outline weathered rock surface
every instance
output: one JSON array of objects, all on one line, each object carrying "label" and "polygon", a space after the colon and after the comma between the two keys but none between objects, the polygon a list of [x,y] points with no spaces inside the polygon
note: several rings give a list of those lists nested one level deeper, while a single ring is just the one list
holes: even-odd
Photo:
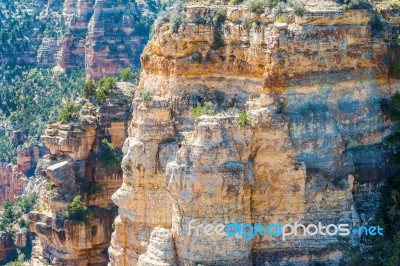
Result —
[{"label": "weathered rock surface", "polygon": [[[145,49],[142,58],[143,69],[137,95],[153,93],[154,97],[149,101],[135,99],[129,135],[124,147],[125,156],[122,163],[123,184],[111,197],[119,209],[109,252],[111,265],[190,265],[306,265],[316,262],[338,264],[341,254],[330,245],[337,242],[337,237],[309,236],[290,237],[284,241],[280,237],[258,236],[249,241],[241,237],[187,234],[190,221],[195,220],[194,224],[263,223],[348,223],[352,226],[367,225],[372,221],[379,193],[379,187],[390,172],[385,153],[379,144],[390,131],[388,115],[380,104],[394,92],[400,89],[400,81],[390,78],[389,70],[391,51],[387,44],[392,36],[386,31],[381,38],[371,36],[370,13],[358,10],[343,11],[333,6],[329,11],[309,9],[301,18],[284,12],[285,22],[276,23],[273,14],[255,15],[240,6],[216,6],[188,5],[178,30],[166,23],[160,26]],[[206,101],[211,101],[215,109],[223,114],[193,118],[190,109]],[[218,15],[219,8],[226,10],[226,17],[220,25],[194,22],[196,18]],[[239,111],[245,111],[252,122],[238,124]],[[169,229],[172,233],[174,260],[170,258]],[[241,22],[245,18],[258,27],[251,27]]]},{"label": "weathered rock surface", "polygon": [[22,146],[18,147],[17,152],[17,164],[0,163],[0,205],[6,200],[14,201],[14,199],[20,195],[24,190],[28,183],[27,177],[32,176],[37,163],[41,156],[43,156],[47,150],[44,146],[35,146]]},{"label": "weathered rock surface", "polygon": [[159,1],[149,1],[145,2],[137,1],[93,0],[88,1],[64,0],[62,11],[62,27],[66,29],[61,40],[44,39],[38,52],[38,63],[43,66],[49,67],[57,65],[65,69],[70,69],[79,66],[85,66],[88,79],[98,80],[102,77],[117,75],[126,67],[137,69],[140,65],[139,57],[148,39],[150,26],[160,5]]},{"label": "weathered rock surface", "polygon": [[4,262],[10,256],[13,251],[15,254],[17,249],[21,249],[25,247],[29,244],[30,238],[29,240],[29,235],[26,229],[16,232],[13,236],[9,233],[4,232],[0,231],[0,263]]},{"label": "weathered rock surface", "polygon": [[[17,164],[0,163],[0,207],[6,199],[12,202],[18,197],[25,193],[29,183],[28,177],[32,176],[37,163],[39,159],[46,151],[45,146],[20,146],[17,150]],[[24,248],[30,240],[28,232],[24,229],[23,231],[17,231],[14,235],[4,232],[0,232],[0,263],[7,258],[18,249]]]},{"label": "weathered rock surface", "polygon": [[0,203],[2,203],[6,200],[14,201],[14,200],[24,189],[28,182],[27,178],[25,176],[22,171],[20,171],[19,167],[16,165],[0,163]]},{"label": "weathered rock surface", "polygon": [[88,35],[85,47],[85,57],[87,78],[97,80],[103,76],[118,75],[123,68],[130,67],[133,69],[139,68],[139,57],[144,47],[148,40],[148,34],[146,31],[142,32],[139,13],[146,10],[141,10],[136,2],[123,4],[108,0],[97,0],[94,6],[94,13],[88,25]]},{"label": "weathered rock surface", "polygon": [[[157,0],[143,1],[89,0],[85,1],[77,0],[57,0],[53,1],[37,1],[33,3],[16,3],[12,5],[5,3],[1,4],[1,8],[5,10],[0,13],[0,20],[6,25],[10,17],[15,17],[15,23],[21,21],[23,32],[17,34],[22,35],[12,40],[19,49],[11,54],[6,52],[0,54],[0,62],[13,65],[17,63],[43,67],[52,67],[57,66],[65,69],[86,68],[87,78],[96,80],[106,76],[118,75],[122,69],[129,67],[134,70],[140,67],[140,55],[149,38],[150,27],[158,12],[165,3]],[[21,30],[17,26],[14,31]]]},{"label": "weathered rock surface", "polygon": [[[124,148],[127,154],[122,161],[123,177],[123,184],[112,196],[113,201],[119,208],[119,215],[115,222],[115,229],[111,253],[116,255],[111,258],[111,263],[115,265],[131,264],[137,262],[139,255],[145,253],[152,232],[155,227],[171,228],[171,222],[170,218],[172,205],[167,194],[163,166],[167,164],[168,157],[156,157],[163,147],[171,152],[175,151],[164,144],[170,142],[174,135],[174,127],[167,99],[157,98],[149,102],[136,99],[133,104],[134,108],[132,124],[129,130],[130,137],[126,140]],[[123,246],[119,246],[119,243],[127,243]],[[129,236],[127,232],[132,232]],[[147,202],[151,204],[143,204]]]},{"label": "weathered rock surface", "polygon": [[150,243],[145,254],[141,255],[138,262],[138,266],[172,266],[176,265],[175,262],[175,250],[172,235],[172,233],[166,229],[162,228],[155,228],[151,234]]},{"label": "weathered rock surface", "polygon": [[[54,265],[106,265],[108,261],[107,250],[111,236],[113,219],[116,215],[115,205],[111,202],[111,196],[122,184],[122,172],[119,165],[110,165],[99,156],[103,139],[107,139],[116,151],[120,152],[123,142],[127,134],[127,128],[131,115],[130,103],[132,99],[131,91],[135,88],[132,83],[117,83],[117,88],[106,102],[100,106],[96,107],[87,102],[81,111],[81,122],[67,125],[53,124],[49,126],[41,140],[49,148],[50,153],[42,158],[38,165],[36,174],[42,176],[47,180],[46,184],[39,183],[35,186],[47,187],[43,190],[39,190],[40,202],[37,210],[29,214],[31,231],[38,235],[38,239],[33,246],[31,265],[41,265],[47,263]],[[90,218],[88,223],[78,222],[63,216],[68,209],[68,205],[76,195],[81,195],[82,203],[89,207]]]}]

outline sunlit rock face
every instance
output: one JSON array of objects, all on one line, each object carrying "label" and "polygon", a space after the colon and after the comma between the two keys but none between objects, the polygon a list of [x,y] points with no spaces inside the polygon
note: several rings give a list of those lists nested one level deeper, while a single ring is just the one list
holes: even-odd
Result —
[{"label": "sunlit rock face", "polygon": [[119,75],[122,69],[127,68],[136,69],[140,68],[140,55],[149,38],[150,26],[162,4],[160,1],[127,1],[105,0],[90,0],[86,1],[76,0],[62,0],[49,4],[53,11],[58,11],[62,14],[56,16],[56,21],[50,21],[53,27],[59,27],[60,35],[58,39],[50,36],[43,39],[37,52],[37,64],[44,67],[60,66],[64,69],[85,68],[88,79],[97,80],[103,77]]},{"label": "sunlit rock face", "polygon": [[[368,12],[353,10],[343,11],[334,6],[329,11],[309,9],[301,18],[284,12],[284,22],[277,22],[273,14],[257,15],[240,6],[217,6],[187,5],[184,14],[185,20],[176,30],[167,22],[157,28],[153,37],[144,50],[142,58],[143,70],[133,106],[133,113],[128,137],[124,146],[125,156],[122,163],[123,184],[111,197],[119,209],[109,252],[111,265],[218,265],[274,265],[274,263],[304,265],[314,262],[339,264],[341,252],[331,246],[337,242],[337,237],[309,236],[288,237],[284,242],[281,237],[256,236],[249,240],[236,236],[187,233],[190,228],[201,224],[258,223],[310,223],[364,225],[372,224],[379,194],[379,187],[390,172],[386,154],[380,143],[390,132],[386,103],[392,93],[400,88],[398,80],[391,78],[389,68],[392,51],[385,44],[392,36],[386,32],[379,37],[373,37],[369,23],[370,17]],[[192,112],[194,107],[210,100],[221,114],[194,118]],[[220,26],[213,23],[193,23],[199,17],[215,16],[215,11],[226,10],[226,16]],[[239,118],[239,111],[245,111],[249,120],[244,123]],[[216,37],[223,41],[219,46],[215,45]]]},{"label": "sunlit rock face", "polygon": [[26,186],[28,182],[27,178],[17,165],[8,164],[0,163],[0,206],[6,200],[14,201],[15,198],[20,195]]},{"label": "sunlit rock face", "polygon": [[[29,214],[30,230],[38,235],[33,247],[31,265],[43,265],[47,263],[54,265],[105,265],[109,262],[107,250],[110,244],[113,222],[116,216],[116,207],[111,200],[111,195],[122,185],[122,172],[119,164],[110,165],[108,161],[100,158],[101,146],[105,139],[119,154],[127,136],[128,126],[132,111],[131,107],[132,96],[131,92],[135,87],[132,83],[118,82],[117,87],[111,94],[109,99],[99,107],[86,103],[80,112],[80,121],[64,125],[57,123],[49,125],[42,137],[42,141],[49,150],[49,154],[45,155],[39,162],[36,172],[37,176],[36,180],[43,180],[30,189],[39,194],[39,203],[35,210]],[[77,195],[81,195],[81,202],[88,207],[90,216],[88,222],[80,222],[65,216],[69,204]]]}]

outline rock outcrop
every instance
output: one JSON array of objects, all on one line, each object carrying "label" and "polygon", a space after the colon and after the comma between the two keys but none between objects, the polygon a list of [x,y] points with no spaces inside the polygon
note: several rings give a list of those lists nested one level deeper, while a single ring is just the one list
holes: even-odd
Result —
[{"label": "rock outcrop", "polygon": [[[119,165],[108,159],[111,152],[113,156],[120,152],[127,133],[127,126],[131,116],[130,103],[132,99],[130,95],[135,86],[130,83],[117,83],[117,88],[106,102],[99,106],[94,106],[88,102],[84,104],[80,113],[80,122],[66,125],[56,124],[49,125],[41,139],[51,152],[41,159],[36,170],[36,174],[45,178],[47,184],[38,184],[47,188],[41,191],[39,205],[34,212],[29,213],[30,229],[38,235],[38,239],[34,244],[31,261],[32,265],[40,265],[47,262],[53,265],[105,265],[108,261],[107,250],[111,236],[113,219],[116,215],[115,205],[111,202],[111,196],[122,183],[122,172]],[[68,211],[68,205],[77,195],[81,195],[81,202],[89,208],[90,219],[86,222],[81,222],[65,215]]]},{"label": "rock outcrop", "polygon": [[[309,223],[364,225],[371,223],[377,206],[379,187],[390,172],[385,152],[379,144],[390,131],[388,114],[383,105],[390,95],[400,89],[400,81],[391,78],[390,67],[391,48],[387,45],[392,39],[390,31],[382,33],[380,38],[372,35],[369,12],[358,10],[342,10],[335,5],[328,10],[310,6],[300,18],[287,9],[280,18],[268,9],[262,16],[252,13],[243,6],[193,5],[187,4],[184,11],[169,10],[173,14],[181,16],[180,23],[161,23],[142,55],[143,70],[133,106],[132,120],[124,147],[125,155],[122,162],[123,184],[111,197],[119,209],[109,252],[111,265],[305,265],[312,262],[338,264],[341,253],[331,245],[337,243],[337,237],[305,236],[283,238],[258,235],[249,241],[241,237],[187,233],[188,227],[202,224],[257,223]],[[218,115],[193,118],[192,109],[209,101]],[[391,24],[389,29],[395,33],[397,25]]]},{"label": "rock outcrop", "polygon": [[[26,193],[29,185],[29,181],[28,177],[31,177],[34,173],[36,165],[39,159],[46,151],[44,146],[32,145],[34,146],[20,146],[17,150],[17,164],[0,163],[0,206],[2,206],[4,201],[8,200],[14,202],[16,198]],[[25,248],[30,242],[30,237],[29,233],[25,228],[14,233],[0,231],[0,263],[4,261],[14,254],[15,254],[17,249]]]},{"label": "rock outcrop", "polygon": [[29,177],[33,175],[37,163],[42,156],[48,153],[48,149],[45,146],[41,145],[33,145],[29,146],[23,145],[17,148],[17,163],[19,170]]},{"label": "rock outcrop", "polygon": [[34,145],[30,146],[20,146],[17,150],[17,164],[5,163],[0,163],[0,205],[6,200],[12,201],[22,193],[23,193],[28,183],[28,177],[32,176],[38,161],[47,151],[45,147],[41,145]]},{"label": "rock outcrop", "polygon": [[168,2],[154,0],[148,1],[90,0],[86,1],[74,0],[56,0],[54,1],[38,1],[34,3],[27,2],[5,3],[1,4],[0,20],[5,26],[6,30],[2,31],[3,44],[0,50],[0,62],[12,65],[18,63],[47,68],[57,66],[67,69],[71,69],[79,67],[86,68],[88,79],[98,80],[106,76],[118,75],[122,69],[129,67],[134,70],[140,68],[140,55],[149,38],[150,28],[157,14]]},{"label": "rock outcrop", "polygon": [[15,198],[23,191],[27,184],[28,180],[24,174],[17,165],[8,164],[0,163],[0,205],[6,200],[14,201]]},{"label": "rock outcrop", "polygon": [[0,230],[0,263],[4,262],[6,260],[15,253],[17,249],[21,249],[25,248],[29,243],[30,245],[30,237],[26,229],[15,233],[13,235],[7,232],[1,232]]},{"label": "rock outcrop", "polygon": [[51,67],[56,65],[65,69],[70,69],[79,66],[85,66],[88,79],[98,80],[102,77],[117,75],[125,68],[138,69],[140,65],[140,55],[149,38],[150,26],[161,6],[158,1],[148,1],[144,2],[138,1],[94,0],[86,1],[64,0],[62,10],[62,18],[60,19],[62,35],[59,40],[47,38],[42,41],[37,58],[39,65],[46,67]]},{"label": "rock outcrop", "polygon": [[[88,36],[86,40],[85,57],[87,78],[97,80],[102,77],[112,75],[118,75],[122,69],[129,67],[136,70],[140,65],[139,57],[144,47],[148,40],[148,33],[147,26],[139,19],[146,14],[145,8],[139,8],[139,6],[135,1],[131,3],[123,4],[107,0],[97,0],[94,6],[94,13],[88,25]],[[150,5],[155,4],[151,0]]]}]

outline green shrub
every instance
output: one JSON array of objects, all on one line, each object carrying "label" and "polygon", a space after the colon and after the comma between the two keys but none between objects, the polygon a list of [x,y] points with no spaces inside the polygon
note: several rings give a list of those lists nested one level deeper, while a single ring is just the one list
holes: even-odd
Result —
[{"label": "green shrub", "polygon": [[151,101],[153,98],[153,93],[150,91],[143,91],[145,92],[141,92],[140,96],[143,101]]},{"label": "green shrub", "polygon": [[251,125],[251,119],[247,113],[245,112],[241,112],[240,111],[239,116],[237,121],[240,128],[242,128],[246,126]]},{"label": "green shrub", "polygon": [[213,42],[211,46],[212,49],[218,49],[224,46],[225,44],[223,37],[223,25],[226,19],[226,11],[224,10],[218,10],[213,12],[211,15],[211,18],[214,31],[213,32]]},{"label": "green shrub", "polygon": [[144,60],[142,61],[146,61],[149,60],[150,56],[149,54],[145,53],[144,52],[141,56],[141,58]]},{"label": "green shrub", "polygon": [[83,97],[87,99],[88,99],[96,95],[96,87],[95,83],[91,80],[90,80],[86,82],[83,88]]},{"label": "green shrub", "polygon": [[95,182],[85,182],[80,185],[80,190],[88,195],[92,195],[102,190],[101,186],[100,186]]},{"label": "green shrub", "polygon": [[259,29],[261,25],[261,23],[259,22],[254,21],[253,23],[252,21],[251,28],[254,29]]},{"label": "green shrub", "polygon": [[210,93],[211,89],[207,86],[202,86],[204,87],[200,88],[199,93],[202,98],[206,100],[209,99],[210,95]]},{"label": "green shrub", "polygon": [[96,102],[99,104],[104,103],[108,98],[113,90],[116,89],[116,81],[114,77],[108,77],[106,78],[101,78],[96,85],[97,89],[96,90]]},{"label": "green shrub", "polygon": [[131,81],[133,80],[135,75],[134,74],[130,68],[129,67],[124,69],[123,69],[120,74],[121,80],[124,81]]},{"label": "green shrub", "polygon": [[88,223],[89,221],[89,212],[88,207],[81,203],[81,196],[77,195],[68,206],[68,216],[67,214],[68,219],[70,219],[80,223]]},{"label": "green shrub", "polygon": [[24,220],[23,218],[19,220],[18,223],[21,229],[22,228],[28,228],[29,224],[29,223],[25,218]]},{"label": "green shrub", "polygon": [[285,104],[283,102],[279,102],[277,107],[276,112],[278,114],[282,114],[285,108]]},{"label": "green shrub", "polygon": [[339,3],[343,4],[346,10],[347,9],[365,9],[372,10],[372,6],[370,2],[367,0],[339,0]]},{"label": "green shrub", "polygon": [[27,262],[25,258],[25,254],[22,252],[20,251],[22,250],[17,249],[17,259],[13,261],[9,262],[4,266],[23,266],[27,265]]},{"label": "green shrub", "polygon": [[294,14],[298,16],[302,16],[304,14],[305,10],[305,3],[303,1],[299,0],[300,1],[295,1],[291,2],[291,7],[293,8],[294,12]]},{"label": "green shrub", "polygon": [[183,90],[181,90],[178,95],[179,99],[184,100],[188,100],[190,98],[190,94]]},{"label": "green shrub", "polygon": [[284,23],[285,21],[283,17],[281,16],[280,15],[277,19],[277,22]]},{"label": "green shrub", "polygon": [[[107,78],[102,78],[95,84],[90,80],[85,83],[83,90],[82,96],[87,99],[94,99],[97,104],[101,104],[105,102],[110,96],[111,92],[117,88],[116,80],[115,77],[105,77]],[[123,81],[133,81],[137,79],[140,72],[132,72],[130,68],[126,68],[120,72],[120,76]]]},{"label": "green shrub", "polygon": [[7,200],[3,202],[2,215],[0,222],[0,230],[4,231],[7,225],[9,225],[13,223],[15,219],[15,215],[16,216],[14,212],[13,205],[9,200]]},{"label": "green shrub", "polygon": [[196,62],[197,63],[201,63],[202,58],[201,54],[197,53],[194,53],[192,56],[192,61]]},{"label": "green shrub", "polygon": [[400,62],[399,60],[395,60],[393,64],[393,66],[394,74],[395,78],[400,79]]},{"label": "green shrub", "polygon": [[[46,124],[52,121],[56,121],[63,103],[76,99],[80,94],[85,82],[84,71],[80,70],[75,70],[57,74],[57,78],[54,78],[54,72],[50,69],[36,69],[28,67],[20,67],[16,66],[13,70],[5,67],[0,70],[0,121],[7,119],[14,130],[20,130],[25,134],[35,139],[42,135],[46,127]],[[4,159],[9,156],[4,155],[0,147],[0,158]],[[16,148],[8,149],[8,153],[15,153]],[[4,131],[0,133],[0,143],[4,136]]]},{"label": "green shrub", "polygon": [[213,57],[211,52],[209,50],[206,55],[205,60],[207,62],[213,62]]},{"label": "green shrub", "polygon": [[283,14],[287,6],[287,4],[285,2],[281,1],[280,1],[276,4],[275,8],[276,14],[277,15],[279,16]]},{"label": "green shrub", "polygon": [[214,98],[218,105],[220,106],[224,103],[225,99],[225,97],[226,97],[224,92],[222,91],[216,90],[215,92],[214,90],[213,96],[214,94]]},{"label": "green shrub", "polygon": [[36,193],[31,195],[27,195],[19,197],[13,203],[8,200],[4,201],[1,212],[3,213],[0,217],[0,231],[6,231],[10,233],[14,232],[13,228],[14,224],[18,223],[22,227],[27,227],[28,225],[24,215],[28,213],[33,210],[37,202],[37,197]]},{"label": "green shrub", "polygon": [[245,3],[251,12],[258,14],[260,14],[264,13],[265,9],[267,6],[268,2],[264,0],[249,0]]},{"label": "green shrub", "polygon": [[26,214],[33,210],[36,205],[38,197],[36,194],[33,194],[29,195],[25,195],[21,197],[18,197],[15,201],[15,205],[19,206],[19,207],[24,214]]},{"label": "green shrub", "polygon": [[203,106],[199,106],[193,109],[192,113],[194,117],[199,117],[203,115],[215,115],[216,113],[211,102],[205,102]]},{"label": "green shrub", "polygon": [[377,13],[373,13],[370,20],[369,25],[370,25],[373,36],[377,37],[381,35],[383,32],[385,27],[383,21],[382,17],[378,14]]},{"label": "green shrub", "polygon": [[78,119],[79,115],[79,106],[77,105],[73,102],[68,102],[61,110],[59,115],[57,119],[57,121],[62,123],[63,124],[67,124],[73,121]]},{"label": "green shrub", "polygon": [[185,21],[185,16],[186,14],[182,12],[176,13],[171,14],[170,18],[171,32],[174,33],[178,33],[180,25],[184,23]]},{"label": "green shrub", "polygon": [[10,136],[0,132],[0,161],[4,160],[7,162],[17,163],[17,159],[16,161],[17,156],[16,147],[17,149],[17,144],[13,142]]},{"label": "green shrub", "polygon": [[100,148],[97,154],[96,155],[97,159],[105,166],[106,171],[109,172],[113,170],[115,168],[120,166],[122,160],[122,156],[119,154],[117,150],[113,148],[112,144],[106,139],[102,139],[100,144]]}]

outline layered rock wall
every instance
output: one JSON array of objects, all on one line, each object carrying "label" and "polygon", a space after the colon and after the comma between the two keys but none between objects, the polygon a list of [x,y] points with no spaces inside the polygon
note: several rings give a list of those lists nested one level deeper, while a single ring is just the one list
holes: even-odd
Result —
[{"label": "layered rock wall", "polygon": [[13,252],[15,254],[17,249],[21,249],[25,248],[29,243],[30,245],[30,237],[26,230],[25,230],[17,232],[13,235],[5,232],[0,232],[0,263],[4,262],[5,261],[10,258]]},{"label": "layered rock wall", "polygon": [[[119,165],[110,164],[109,154],[99,154],[101,152],[110,154],[111,150],[102,150],[105,140],[112,146],[116,155],[120,152],[127,133],[127,127],[131,114],[130,104],[132,91],[135,87],[130,83],[118,83],[117,88],[106,102],[100,106],[94,106],[87,102],[81,111],[81,122],[66,125],[54,124],[48,126],[42,140],[50,151],[39,163],[36,174],[45,178],[47,184],[42,184],[46,189],[41,191],[38,209],[29,214],[31,231],[39,236],[33,247],[31,265],[38,265],[49,263],[53,265],[106,265],[108,261],[107,250],[111,236],[113,219],[117,216],[115,206],[111,200],[111,196],[122,183],[122,172]],[[65,216],[69,204],[77,195],[81,195],[81,202],[88,207],[90,215],[88,222],[81,222]]]},{"label": "layered rock wall", "polygon": [[27,178],[17,165],[1,163],[0,166],[0,205],[6,200],[14,201],[15,198],[19,196],[26,186],[28,182]]},{"label": "layered rock wall", "polygon": [[139,25],[139,13],[145,11],[139,9],[135,2],[125,5],[119,4],[114,1],[104,0],[97,0],[94,6],[94,13],[88,25],[88,34],[86,42],[85,55],[87,78],[97,80],[101,77],[112,75],[118,75],[122,69],[128,67],[135,69],[139,67],[139,57],[148,39],[148,33],[144,32],[140,32],[143,25]]},{"label": "layered rock wall", "polygon": [[156,1],[150,1],[145,3],[138,1],[92,0],[88,1],[66,0],[63,4],[60,24],[62,35],[59,39],[45,38],[39,48],[37,58],[38,64],[45,67],[59,66],[65,69],[70,69],[79,66],[85,66],[88,79],[98,80],[102,77],[118,75],[124,68],[138,69],[140,65],[139,57],[148,40],[151,23],[160,7],[160,3]]},{"label": "layered rock wall", "polygon": [[[313,262],[338,264],[340,252],[332,247],[338,240],[334,237],[312,236],[298,236],[284,240],[278,237],[258,236],[248,241],[243,237],[186,234],[192,220],[195,225],[239,223],[308,223],[367,225],[372,222],[379,194],[379,187],[390,172],[385,152],[379,144],[390,131],[389,117],[382,104],[389,96],[400,88],[400,81],[390,78],[390,50],[387,45],[391,41],[392,33],[384,32],[379,39],[373,36],[369,22],[370,13],[359,10],[344,11],[336,7],[326,10],[308,8],[302,17],[294,16],[288,9],[279,20],[277,15],[268,11],[260,16],[252,13],[242,6],[215,6],[187,5],[177,29],[167,22],[160,26],[143,52],[142,61],[143,69],[137,95],[155,95],[149,102],[136,98],[123,161],[123,185],[112,197],[119,209],[109,252],[111,265],[236,265],[303,265]],[[208,101],[220,115],[193,117],[191,110]],[[199,23],[199,17],[214,23]],[[247,120],[243,121],[243,111]]]}]

